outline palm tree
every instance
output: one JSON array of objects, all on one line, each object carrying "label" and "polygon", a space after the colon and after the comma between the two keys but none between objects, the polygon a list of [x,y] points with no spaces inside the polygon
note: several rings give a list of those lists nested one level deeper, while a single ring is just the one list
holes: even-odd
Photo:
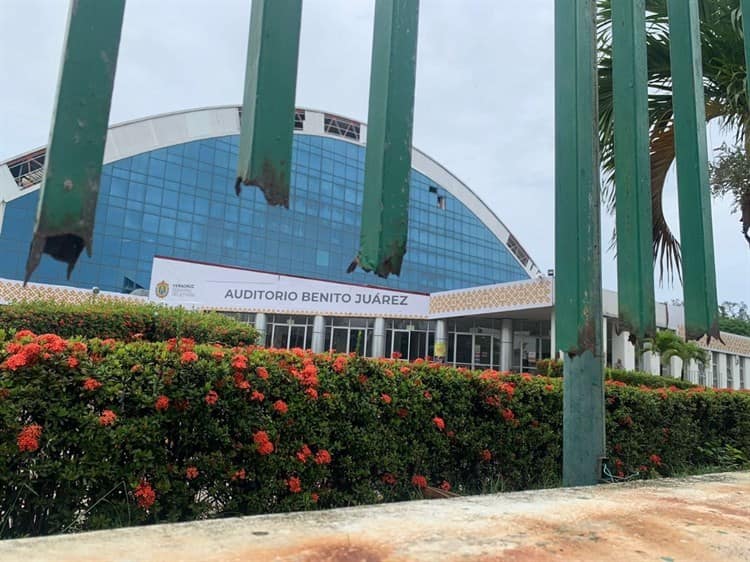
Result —
[{"label": "palm tree", "polygon": [[708,359],[708,355],[706,351],[695,343],[686,341],[679,337],[675,332],[664,330],[662,331],[657,331],[653,338],[649,338],[645,342],[648,346],[651,352],[659,353],[663,364],[668,364],[672,357],[677,357],[682,360],[681,373],[681,380],[685,379],[686,367],[691,359],[701,364],[705,364]]},{"label": "palm tree", "polygon": [[[667,4],[667,0],[646,0],[648,78],[651,163],[651,184],[653,215],[653,245],[654,259],[659,261],[661,281],[666,273],[669,281],[675,272],[680,275],[680,246],[666,221],[662,206],[662,196],[666,177],[675,157]],[[739,0],[699,0],[700,9],[706,122],[717,120],[724,129],[734,133],[736,142],[745,146],[745,154],[750,154],[750,116],[746,95],[746,72]],[[599,98],[599,122],[603,175],[603,196],[611,212],[615,208],[612,67],[611,0],[598,0]],[[742,208],[743,217],[750,217],[750,210]],[[745,233],[750,226],[743,218],[743,228]]]}]

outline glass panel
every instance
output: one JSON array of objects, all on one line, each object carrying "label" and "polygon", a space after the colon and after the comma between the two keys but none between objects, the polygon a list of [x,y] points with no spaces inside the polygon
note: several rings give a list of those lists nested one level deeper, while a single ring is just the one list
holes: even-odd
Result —
[{"label": "glass panel", "polygon": [[306,326],[295,326],[291,326],[290,333],[289,348],[293,348],[297,347],[306,349],[310,347],[306,340]]},{"label": "glass panel", "polygon": [[491,350],[492,340],[491,336],[480,335],[476,335],[474,339],[474,368],[488,368],[491,364]]},{"label": "glass panel", "polygon": [[395,353],[400,354],[401,357],[405,359],[409,357],[409,331],[393,330],[393,341],[392,354]]},{"label": "glass panel", "polygon": [[349,351],[354,352],[359,355],[362,355],[365,349],[365,330],[361,329],[351,329],[349,336]]},{"label": "glass panel", "polygon": [[426,356],[427,340],[427,332],[421,331],[414,331],[411,333],[410,352],[409,359],[413,361],[418,358],[423,358]]},{"label": "glass panel", "polygon": [[455,355],[455,364],[460,366],[471,367],[472,361],[472,334],[456,334]]},{"label": "glass panel", "polygon": [[288,346],[288,326],[284,325],[273,325],[273,332],[272,347],[283,349],[286,349]]},{"label": "glass panel", "polygon": [[335,351],[340,353],[344,353],[348,352],[347,346],[348,334],[348,328],[335,328],[332,330],[333,336],[332,334],[331,348]]}]

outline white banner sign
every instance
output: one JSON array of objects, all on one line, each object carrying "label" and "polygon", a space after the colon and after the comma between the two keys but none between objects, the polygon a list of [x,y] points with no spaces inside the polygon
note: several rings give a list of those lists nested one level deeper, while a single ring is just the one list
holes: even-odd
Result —
[{"label": "white banner sign", "polygon": [[280,275],[228,267],[217,266],[159,257],[155,257],[153,261],[149,301],[190,308],[208,308],[220,310],[237,310],[327,315],[344,314],[348,315],[400,317],[427,317],[429,309],[429,295],[410,293]]}]

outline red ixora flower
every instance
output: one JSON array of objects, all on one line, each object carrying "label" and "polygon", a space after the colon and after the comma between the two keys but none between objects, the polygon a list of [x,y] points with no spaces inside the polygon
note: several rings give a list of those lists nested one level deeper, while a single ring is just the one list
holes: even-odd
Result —
[{"label": "red ixora flower", "polygon": [[649,460],[653,465],[657,466],[661,466],[662,462],[662,460],[660,456],[656,454],[652,454],[649,458]]},{"label": "red ixora flower", "polygon": [[114,424],[118,416],[112,410],[106,409],[102,413],[99,417],[99,424],[103,426],[108,426]]},{"label": "red ixora flower", "polygon": [[298,477],[290,477],[287,481],[287,484],[291,493],[298,493],[302,491],[301,482]]},{"label": "red ixora flower", "polygon": [[268,379],[269,378],[269,374],[266,368],[261,366],[260,366],[256,368],[256,373],[258,377],[264,380]]},{"label": "red ixora flower", "polygon": [[232,481],[240,480],[244,480],[246,477],[246,473],[244,468],[243,468],[236,471],[235,471],[231,478]]},{"label": "red ixora flower", "polygon": [[515,415],[513,411],[511,409],[507,408],[503,410],[502,415],[505,420],[508,421],[515,419]]},{"label": "red ixora flower", "polygon": [[414,475],[411,480],[411,483],[416,487],[422,489],[426,488],[428,486],[427,479],[422,475]]},{"label": "red ixora flower", "polygon": [[253,440],[256,445],[258,449],[259,454],[263,456],[270,454],[274,451],[274,447],[265,431],[258,431],[253,434]]},{"label": "red ixora flower", "polygon": [[193,351],[186,351],[182,353],[181,357],[181,361],[183,364],[197,361],[198,359],[198,355]]},{"label": "red ixora flower", "polygon": [[199,474],[199,471],[197,467],[193,466],[188,466],[186,469],[185,475],[188,480],[191,480],[197,478]]},{"label": "red ixora flower", "polygon": [[305,392],[305,394],[311,398],[311,399],[316,400],[318,397],[318,393],[316,389],[312,388],[307,388]]},{"label": "red ixora flower", "polygon": [[264,401],[265,397],[264,394],[256,390],[254,390],[251,395],[251,400],[260,402]]},{"label": "red ixora flower", "polygon": [[487,462],[491,460],[492,458],[492,453],[487,449],[485,449],[481,451],[480,456],[483,461]]},{"label": "red ixora flower", "polygon": [[298,460],[303,463],[306,463],[308,457],[312,456],[312,452],[307,444],[303,444],[301,448],[295,455]]},{"label": "red ixora flower", "polygon": [[381,476],[381,481],[386,484],[390,485],[394,485],[398,482],[397,481],[396,477],[392,474],[390,473],[386,473]]},{"label": "red ixora flower", "polygon": [[22,353],[17,353],[7,358],[5,362],[5,367],[11,371],[15,371],[20,368],[25,366],[28,362],[26,356]]},{"label": "red ixora flower", "polygon": [[77,367],[79,363],[78,359],[74,357],[69,357],[67,360],[67,364],[69,368],[73,369]]},{"label": "red ixora flower", "polygon": [[101,387],[103,384],[94,378],[89,377],[83,382],[83,386],[84,390],[89,391],[94,391]]},{"label": "red ixora flower", "polygon": [[321,465],[330,464],[332,460],[330,453],[327,450],[323,449],[316,454],[315,459],[316,464]]},{"label": "red ixora flower", "polygon": [[247,368],[247,359],[244,355],[238,354],[232,357],[231,365],[235,369],[243,369]]},{"label": "red ixora flower", "polygon": [[450,491],[451,489],[451,484],[446,480],[444,480],[439,486],[439,488],[445,491]]},{"label": "red ixora flower", "polygon": [[143,479],[135,489],[134,493],[139,507],[145,510],[150,508],[156,500],[156,494],[148,480]]},{"label": "red ixora flower", "polygon": [[42,431],[42,426],[35,424],[31,424],[24,427],[19,434],[17,438],[17,444],[19,451],[24,452],[24,451],[31,452],[38,450],[39,446],[39,441]]},{"label": "red ixora flower", "polygon": [[284,413],[285,415],[288,411],[288,405],[282,400],[278,400],[274,403],[273,407],[275,411],[283,415]]},{"label": "red ixora flower", "polygon": [[206,395],[204,399],[206,403],[207,404],[211,406],[216,404],[218,402],[219,396],[214,390],[210,390]]},{"label": "red ixora flower", "polygon": [[381,394],[381,401],[385,404],[391,404],[392,400],[391,396],[387,394],[383,393],[385,394]]},{"label": "red ixora flower", "polygon": [[160,395],[155,402],[155,409],[158,411],[165,411],[169,408],[170,400],[166,395]]},{"label": "red ixora flower", "polygon": [[340,374],[345,370],[348,360],[346,356],[339,355],[333,363],[332,367],[335,372]]},{"label": "red ixora flower", "polygon": [[444,430],[445,426],[445,421],[441,418],[436,416],[432,420],[434,424],[440,431]]},{"label": "red ixora flower", "polygon": [[315,493],[311,493],[310,497],[312,502],[315,503],[317,503],[319,499],[319,494]]}]

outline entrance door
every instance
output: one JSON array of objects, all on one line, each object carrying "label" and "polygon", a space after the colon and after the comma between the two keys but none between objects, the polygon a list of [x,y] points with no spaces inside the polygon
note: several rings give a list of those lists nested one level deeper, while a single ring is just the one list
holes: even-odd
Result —
[{"label": "entrance door", "polygon": [[485,369],[491,367],[492,349],[492,336],[486,335],[475,335],[473,345],[473,363],[472,368],[477,369],[481,368]]},{"label": "entrance door", "polygon": [[392,332],[392,339],[391,358],[394,353],[400,354],[400,358],[409,359],[410,343],[410,332],[406,330],[398,330],[394,329]]},{"label": "entrance door", "polygon": [[454,365],[458,366],[471,368],[473,363],[473,334],[467,334],[455,333],[455,339],[454,350],[455,350]]}]

